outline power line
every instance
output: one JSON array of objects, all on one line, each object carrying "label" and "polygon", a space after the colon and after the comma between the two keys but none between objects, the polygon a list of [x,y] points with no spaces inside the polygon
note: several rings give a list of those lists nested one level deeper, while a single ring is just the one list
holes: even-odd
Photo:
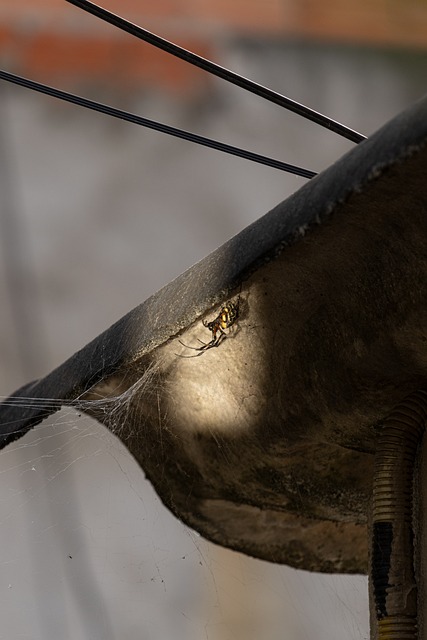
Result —
[{"label": "power line", "polygon": [[129,21],[87,0],[65,0],[70,3],[122,30],[168,53],[248,91],[297,114],[348,139],[353,142],[358,143],[364,140],[365,136],[338,122],[310,108],[217,64],[183,48]]},{"label": "power line", "polygon": [[317,175],[315,172],[243,149],[161,123],[91,100],[22,77],[0,69],[0,79],[10,82],[47,95],[89,109],[145,127],[204,146],[274,168],[306,178],[312,178]]}]

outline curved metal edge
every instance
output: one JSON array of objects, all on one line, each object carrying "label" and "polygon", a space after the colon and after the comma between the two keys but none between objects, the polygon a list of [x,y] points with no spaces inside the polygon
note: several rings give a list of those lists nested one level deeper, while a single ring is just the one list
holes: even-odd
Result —
[{"label": "curved metal edge", "polygon": [[[427,143],[427,98],[424,98],[386,124],[374,134],[288,198],[130,312],[41,380],[25,385],[10,396],[18,403],[20,397],[44,398],[73,401],[107,375],[139,358],[175,335],[225,296],[261,264],[276,257],[285,247],[293,244],[311,228],[323,223],[339,204],[343,203],[351,194],[362,191],[365,185],[379,177],[390,166],[401,163],[421,149]],[[28,408],[7,402],[0,405],[0,448],[17,439],[60,407],[52,408],[51,403]]]}]

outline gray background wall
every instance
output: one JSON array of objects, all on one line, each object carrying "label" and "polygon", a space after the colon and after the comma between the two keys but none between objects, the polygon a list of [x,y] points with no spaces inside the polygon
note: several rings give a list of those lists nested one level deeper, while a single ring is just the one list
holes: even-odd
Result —
[{"label": "gray background wall", "polygon": [[[316,576],[251,560],[209,544],[179,523],[164,509],[125,448],[99,425],[71,411],[64,411],[0,454],[0,568],[0,638],[41,640],[62,639],[238,639],[361,638],[369,636],[365,578]],[[2,86],[1,129],[3,178],[0,271],[0,386],[3,396],[31,378],[45,374],[138,303],[298,188],[303,180],[83,111],[16,88]],[[426,92],[426,54],[295,44],[231,41],[223,48],[221,63],[368,134]],[[154,92],[119,94],[103,89],[104,100],[154,118],[319,171],[341,156],[352,144],[219,81],[214,81],[205,93],[189,102]],[[94,96],[94,88],[81,89]]]}]

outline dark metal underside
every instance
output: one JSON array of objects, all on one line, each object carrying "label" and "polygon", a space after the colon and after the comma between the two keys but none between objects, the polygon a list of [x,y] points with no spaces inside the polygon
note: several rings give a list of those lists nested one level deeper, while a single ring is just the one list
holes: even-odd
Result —
[{"label": "dark metal underside", "polygon": [[[427,376],[426,307],[427,99],[407,110],[263,217],[148,299],[43,379],[17,390],[14,397],[57,398],[67,404],[83,397],[88,400],[126,392],[150,367],[156,369],[150,387],[138,387],[122,414],[120,436],[140,464],[167,506],[179,517],[213,541],[262,558],[312,570],[364,572],[367,566],[366,513],[371,488],[372,460],[380,419],[407,393],[425,384]],[[177,334],[199,337],[200,317],[241,290],[241,314],[236,335],[197,359],[177,358]],[[53,412],[51,405],[30,408],[0,404],[0,431],[3,446],[25,433]],[[86,411],[115,431],[110,412],[99,413],[88,403]],[[158,423],[158,405],[167,419]]]}]

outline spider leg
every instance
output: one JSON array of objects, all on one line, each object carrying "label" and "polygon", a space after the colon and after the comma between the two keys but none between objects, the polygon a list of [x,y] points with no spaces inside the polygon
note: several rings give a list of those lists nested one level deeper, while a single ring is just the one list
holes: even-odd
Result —
[{"label": "spider leg", "polygon": [[218,327],[219,335],[219,336],[214,338],[209,344],[213,347],[217,347],[222,343],[225,338],[226,340],[227,335],[222,328]]},{"label": "spider leg", "polygon": [[189,345],[187,345],[180,340],[178,340],[180,344],[188,349],[192,349],[193,350],[202,352],[208,348],[210,348],[211,343],[204,343],[200,340],[198,341],[202,343],[202,346],[200,347],[193,347]]},{"label": "spider leg", "polygon": [[193,347],[184,343],[180,340],[178,340],[181,345],[188,349],[190,349],[199,352],[196,354],[188,356],[186,355],[176,354],[178,357],[187,358],[197,357],[201,355],[206,351],[214,347],[218,347],[227,336],[227,335],[219,325],[213,332],[213,337],[209,343],[203,343],[199,338],[198,341],[203,345],[199,347]]},{"label": "spider leg", "polygon": [[184,343],[179,339],[178,342],[183,346],[186,348],[189,348],[191,349],[194,348],[187,345]]},{"label": "spider leg", "polygon": [[175,354],[179,357],[184,358],[192,358],[201,356],[204,352],[213,346],[217,346],[211,343],[215,341],[211,341],[210,343],[204,344],[206,343],[202,343],[203,347],[192,347],[188,345],[187,345],[180,340],[179,339],[180,344],[181,344],[188,349],[191,349],[198,352],[198,353],[193,355],[189,355]]},{"label": "spider leg", "polygon": [[221,334],[218,338],[216,338],[214,342],[210,343],[209,349],[210,348],[218,347],[227,337],[225,334]]},{"label": "spider leg", "polygon": [[[182,358],[193,358],[201,356],[203,352],[201,350],[199,353],[191,355],[184,355],[175,353],[176,356]],[[192,347],[187,347],[190,348]]]}]

